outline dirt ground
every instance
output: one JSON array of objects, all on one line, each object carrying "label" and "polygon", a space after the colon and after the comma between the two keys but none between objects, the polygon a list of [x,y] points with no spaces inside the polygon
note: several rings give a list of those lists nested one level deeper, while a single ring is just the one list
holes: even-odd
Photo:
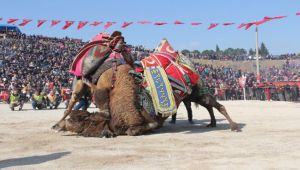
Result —
[{"label": "dirt ground", "polygon": [[251,101],[226,101],[220,103],[224,104],[232,118],[238,123],[243,132],[231,132],[227,122],[222,115],[216,112],[217,128],[208,128],[204,127],[209,123],[209,117],[207,111],[202,108],[193,107],[195,122],[194,126],[188,123],[185,108],[180,105],[177,125],[172,125],[166,122],[164,127],[149,134],[135,137],[121,136],[112,139],[79,137],[68,133],[57,133],[49,128],[62,116],[63,109],[34,111],[28,103],[23,111],[10,111],[7,104],[0,104],[0,169],[173,169],[273,169],[300,169],[300,103]]}]

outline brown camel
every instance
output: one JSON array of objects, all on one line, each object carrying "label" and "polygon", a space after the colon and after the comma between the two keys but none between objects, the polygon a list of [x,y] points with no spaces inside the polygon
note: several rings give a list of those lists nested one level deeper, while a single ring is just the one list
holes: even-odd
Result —
[{"label": "brown camel", "polygon": [[[109,96],[110,100],[109,105],[111,115],[109,119],[105,113],[97,112],[92,114],[85,111],[72,111],[69,119],[60,122],[56,128],[60,130],[72,131],[84,136],[103,137],[109,137],[119,135],[140,135],[157,127],[157,123],[143,110],[142,112],[138,112],[135,106],[136,98],[134,95],[136,86],[131,76],[126,73],[130,70],[130,66],[126,65],[118,66],[118,74],[115,88],[109,92]],[[231,130],[239,131],[237,124],[231,120],[224,106],[220,104],[210,95],[199,95],[198,87],[194,87],[191,95],[184,99],[184,103],[194,102],[207,108],[211,116],[211,123],[207,126],[211,127],[215,127],[216,123],[214,115],[212,111],[213,107],[217,108],[226,118],[229,121]],[[100,87],[106,86],[106,90],[110,90],[111,84],[106,82],[111,82],[112,71],[110,68],[99,80],[97,86]],[[95,101],[98,107],[103,104],[103,100],[107,100],[103,96],[103,92],[92,85],[92,89],[94,89]],[[156,119],[160,124],[161,127],[166,118],[162,118],[161,116],[157,116]]]},{"label": "brown camel", "polygon": [[[102,74],[99,79],[96,86],[86,83],[91,86],[92,93],[94,91],[95,102],[100,111],[93,114],[83,111],[71,111],[70,118],[66,120],[62,120],[53,127],[55,130],[65,130],[75,132],[87,136],[110,137],[114,135],[139,135],[145,132],[157,128],[157,122],[144,110],[139,111],[136,106],[136,91],[137,86],[135,83],[133,78],[128,73],[131,68],[129,65],[126,64],[117,66],[116,78],[113,89],[112,86],[113,68],[109,69]],[[76,84],[75,92],[79,98],[85,91],[90,89],[84,82],[80,80]],[[108,105],[109,110],[103,110],[103,108],[107,108]],[[109,111],[110,115],[106,115]]]}]

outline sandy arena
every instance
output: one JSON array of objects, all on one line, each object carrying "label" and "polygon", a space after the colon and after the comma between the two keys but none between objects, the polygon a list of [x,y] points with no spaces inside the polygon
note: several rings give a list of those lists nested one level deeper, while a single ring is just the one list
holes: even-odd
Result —
[{"label": "sandy arena", "polygon": [[[242,132],[231,132],[227,122],[222,115],[215,110],[217,121],[217,128],[208,128],[204,127],[210,122],[208,112],[202,107],[197,109],[193,107],[196,125],[190,125],[187,120],[187,115],[183,104],[179,109],[177,125],[170,125],[167,121],[164,127],[150,134],[135,137],[123,136],[108,139],[79,137],[68,133],[57,133],[49,128],[63,115],[63,109],[34,111],[29,104],[25,105],[24,111],[10,111],[7,104],[0,104],[0,169],[240,169],[300,169],[300,103],[282,102],[248,101],[221,101],[227,109],[230,115],[241,126]],[[90,111],[96,109],[91,107]]]}]

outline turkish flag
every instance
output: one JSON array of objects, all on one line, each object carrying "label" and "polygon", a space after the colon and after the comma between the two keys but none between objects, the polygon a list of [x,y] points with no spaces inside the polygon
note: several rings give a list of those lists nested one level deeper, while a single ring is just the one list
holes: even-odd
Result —
[{"label": "turkish flag", "polygon": [[166,22],[155,22],[154,25],[158,25],[159,26],[167,24]]},{"label": "turkish flag", "polygon": [[95,21],[90,24],[88,25],[93,26],[97,26],[103,22]]},{"label": "turkish flag", "polygon": [[39,27],[47,21],[48,20],[38,20],[37,23],[38,21],[37,27]]},{"label": "turkish flag", "polygon": [[235,23],[229,22],[225,23],[222,24],[225,26],[233,25]]},{"label": "turkish flag", "polygon": [[71,26],[74,22],[75,21],[65,21],[65,24],[62,29],[65,30]]},{"label": "turkish flag", "polygon": [[184,23],[178,20],[177,20],[173,23],[176,24],[184,24]]},{"label": "turkish flag", "polygon": [[23,19],[22,23],[19,24],[19,26],[24,26],[33,20],[29,19]]},{"label": "turkish flag", "polygon": [[199,22],[192,22],[191,25],[194,26],[201,25],[203,23]]},{"label": "turkish flag", "polygon": [[140,21],[136,23],[143,24],[149,24],[153,22],[145,20],[144,21]]},{"label": "turkish flag", "polygon": [[124,22],[122,26],[120,27],[125,28],[132,24],[134,22]]},{"label": "turkish flag", "polygon": [[51,27],[55,26],[56,25],[62,21],[59,20],[52,20],[51,23]]},{"label": "turkish flag", "polygon": [[106,24],[104,26],[105,29],[107,29],[111,26],[117,22],[106,22]]},{"label": "turkish flag", "polygon": [[300,15],[300,12],[297,12],[296,15]]},{"label": "turkish flag", "polygon": [[84,27],[88,22],[89,21],[79,21],[78,26],[77,24],[77,28],[78,30]]},{"label": "turkish flag", "polygon": [[9,24],[13,24],[20,19],[14,19],[16,18],[12,19],[8,19],[7,23]]},{"label": "turkish flag", "polygon": [[218,26],[220,24],[216,23],[211,23],[209,27],[208,26],[208,30],[212,29]]}]

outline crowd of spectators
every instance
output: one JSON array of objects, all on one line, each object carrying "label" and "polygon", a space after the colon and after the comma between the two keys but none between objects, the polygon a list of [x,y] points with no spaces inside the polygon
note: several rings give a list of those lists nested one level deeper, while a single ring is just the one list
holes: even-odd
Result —
[{"label": "crowd of spectators", "polygon": [[[45,96],[50,94],[59,94],[63,96],[63,91],[71,88],[72,84],[73,78],[68,71],[70,65],[77,52],[86,42],[77,39],[65,38],[61,39],[41,36],[28,36],[24,35],[10,36],[0,39],[0,92],[5,90],[10,91],[22,89],[30,98],[36,91],[44,92]],[[265,93],[266,87],[256,83],[256,74],[248,72],[244,73],[239,70],[233,70],[232,68],[224,67],[215,68],[211,65],[195,64],[196,68],[200,75],[213,95],[217,97],[221,100],[235,100],[243,98],[243,94],[238,82],[239,77],[243,75],[247,76],[246,87],[246,97],[249,99],[256,99],[263,100],[267,99],[278,100],[299,100],[299,88],[295,86],[287,87],[278,87],[268,86],[270,94]],[[274,66],[262,71],[260,82],[290,81],[300,81],[299,71],[300,65],[295,60],[287,58],[286,63],[280,68]],[[142,46],[130,46],[132,49],[132,54],[138,61],[155,51],[152,49],[147,49]],[[50,108],[56,107],[53,100]],[[194,56],[187,55],[193,58],[198,56]]]}]

